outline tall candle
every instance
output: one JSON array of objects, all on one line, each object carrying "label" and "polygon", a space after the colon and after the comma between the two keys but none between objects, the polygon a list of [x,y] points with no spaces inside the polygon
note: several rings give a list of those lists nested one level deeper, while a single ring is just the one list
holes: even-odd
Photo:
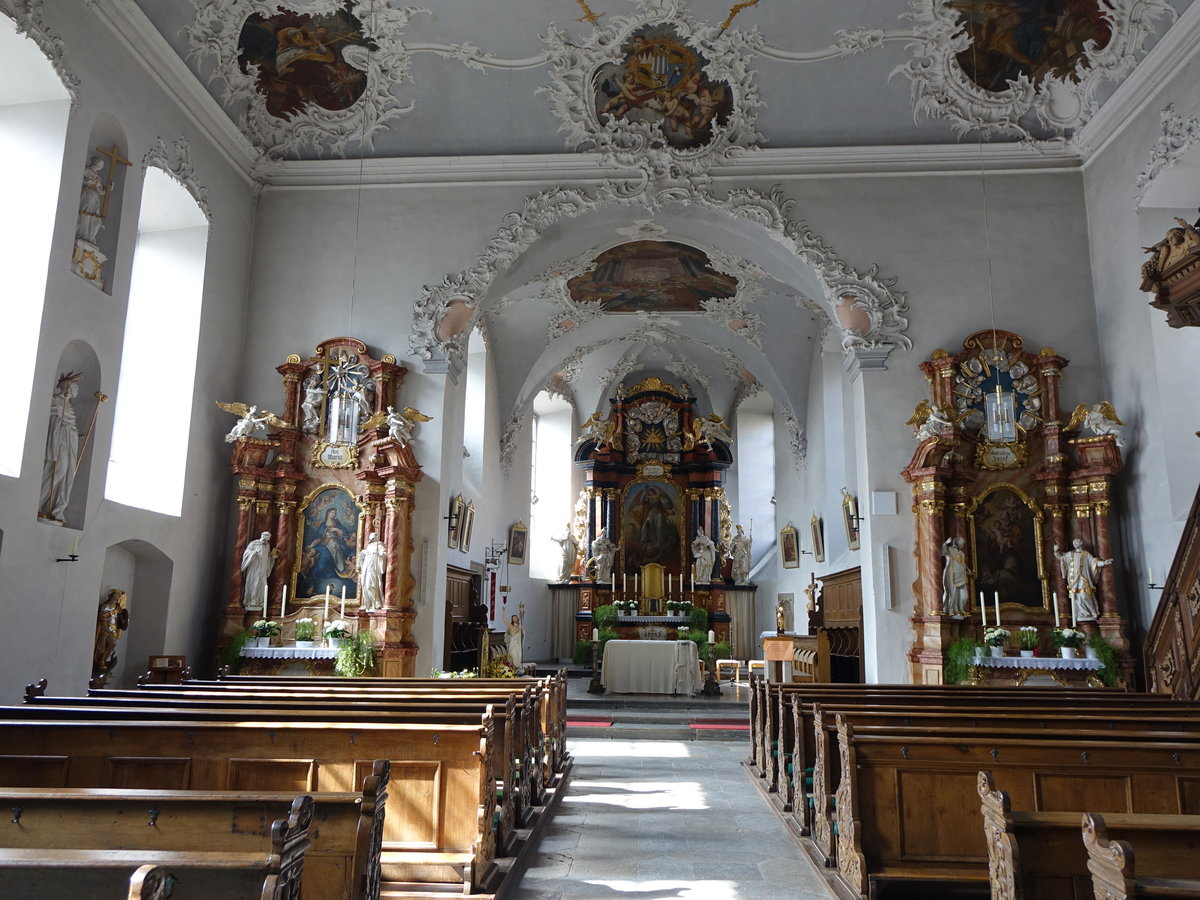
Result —
[{"label": "tall candle", "polygon": [[615,573],[612,573],[611,577],[610,592],[615,592]]},{"label": "tall candle", "polygon": [[[71,553],[72,556],[77,555],[78,544],[79,538],[77,534],[74,536],[73,543]],[[1153,581],[1152,576],[1150,581]]]},{"label": "tall candle", "polygon": [[340,618],[344,619],[345,617],[346,591],[346,587],[343,583],[341,594],[341,599]]},{"label": "tall candle", "polygon": [[592,638],[591,638],[593,642],[598,642],[598,634],[599,636],[598,628],[593,628],[592,631]]},{"label": "tall candle", "polygon": [[986,610],[986,604],[983,592],[979,591],[979,606],[981,615],[982,625],[985,629],[987,627]]},{"label": "tall candle", "polygon": [[287,585],[284,585],[283,588],[281,602],[281,618],[286,617]]},{"label": "tall candle", "polygon": [[1052,595],[1054,613],[1055,627],[1060,628],[1060,613],[1056,591]]},{"label": "tall candle", "polygon": [[639,575],[635,571],[634,587],[634,591],[635,595],[638,594],[638,585]]},{"label": "tall candle", "polygon": [[1152,567],[1148,567],[1148,585],[1155,585]]},{"label": "tall candle", "polygon": [[1077,626],[1077,622],[1075,605],[1073,600],[1068,593],[1069,601],[1071,608],[1071,623],[1073,629]]},{"label": "tall candle", "polygon": [[325,594],[324,614],[323,621],[326,624],[329,620],[329,613],[330,597],[331,585],[327,584],[327,588]]},{"label": "tall candle", "polygon": [[1000,603],[998,594],[998,590],[994,594],[995,627],[1000,627],[1001,623],[1000,616]]},{"label": "tall candle", "polygon": [[691,578],[691,590],[694,594],[695,590],[695,576],[693,571]]},{"label": "tall candle", "polygon": [[622,572],[622,593],[626,592],[627,588],[627,573]]}]

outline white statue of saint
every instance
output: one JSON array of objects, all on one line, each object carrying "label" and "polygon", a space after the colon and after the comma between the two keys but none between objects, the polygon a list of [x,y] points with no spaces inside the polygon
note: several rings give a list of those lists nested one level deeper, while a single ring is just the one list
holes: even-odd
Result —
[{"label": "white statue of saint", "polygon": [[52,398],[39,504],[39,518],[62,523],[69,502],[76,471],[80,435],[76,423],[73,401],[77,395],[82,374],[70,372],[60,375]]},{"label": "white statue of saint", "polygon": [[562,556],[558,576],[558,581],[563,582],[567,581],[574,572],[578,553],[578,546],[568,524],[567,530],[562,538],[555,537],[551,539],[560,545]]},{"label": "white statue of saint", "polygon": [[593,581],[597,583],[608,583],[612,577],[612,573],[617,547],[608,537],[605,533],[601,533],[592,544],[592,557],[585,563],[585,571],[590,569],[594,571]]},{"label": "white statue of saint", "polygon": [[942,579],[943,585],[942,605],[944,614],[961,619],[965,612],[969,589],[968,577],[972,574],[967,565],[965,550],[965,541],[962,535],[945,540],[940,553],[945,559]]},{"label": "white statue of saint", "polygon": [[265,613],[267,601],[268,580],[275,561],[271,543],[271,533],[263,531],[259,538],[248,543],[242,557],[241,569],[243,573],[243,593],[242,597],[243,607],[247,609],[262,609]]},{"label": "white statue of saint", "polygon": [[697,582],[710,583],[712,578],[712,572],[716,562],[717,552],[716,546],[707,533],[700,531],[690,545],[694,559],[694,576]]},{"label": "white statue of saint", "polygon": [[97,155],[90,158],[84,173],[78,212],[76,237],[94,244],[103,225],[103,218],[101,214],[104,198],[104,181],[102,175],[104,160]]},{"label": "white statue of saint", "polygon": [[509,622],[506,626],[505,643],[508,655],[513,666],[519,669],[522,665],[523,653],[523,640],[525,631],[517,615],[513,614]]},{"label": "white statue of saint", "polygon": [[304,383],[304,399],[301,405],[303,416],[302,430],[308,434],[315,434],[319,432],[320,426],[320,408],[326,392],[321,376],[317,373],[313,373]]},{"label": "white statue of saint", "polygon": [[729,548],[728,557],[732,562],[731,573],[735,583],[744,584],[748,582],[751,566],[752,537],[746,535],[742,526],[740,524],[736,526],[737,534],[731,539]]},{"label": "white statue of saint", "polygon": [[375,532],[371,532],[365,545],[358,555],[358,566],[360,574],[360,593],[362,608],[368,612],[382,608],[384,576],[386,568],[386,547]]},{"label": "white statue of saint", "polygon": [[1058,561],[1073,605],[1074,613],[1078,621],[1094,621],[1100,615],[1096,595],[1100,569],[1113,565],[1113,559],[1100,560],[1084,548],[1083,539],[1076,538],[1073,542],[1073,550],[1060,552],[1059,547],[1054,544],[1053,551]]}]

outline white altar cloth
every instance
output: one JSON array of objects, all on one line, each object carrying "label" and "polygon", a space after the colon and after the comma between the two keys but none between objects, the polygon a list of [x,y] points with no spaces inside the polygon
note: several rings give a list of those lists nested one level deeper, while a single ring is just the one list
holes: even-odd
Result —
[{"label": "white altar cloth", "polygon": [[1052,657],[1015,657],[1011,656],[997,657],[985,656],[972,659],[972,665],[988,668],[1063,670],[1086,670],[1097,671],[1103,668],[1102,660],[1081,657],[1072,658]]},{"label": "white altar cloth", "polygon": [[337,654],[337,648],[327,647],[306,648],[286,647],[248,647],[243,647],[239,655],[244,658],[297,659],[335,659]]},{"label": "white altar cloth", "polygon": [[701,686],[696,643],[691,641],[611,640],[605,644],[602,668],[602,685],[609,691],[618,693],[695,694]]}]

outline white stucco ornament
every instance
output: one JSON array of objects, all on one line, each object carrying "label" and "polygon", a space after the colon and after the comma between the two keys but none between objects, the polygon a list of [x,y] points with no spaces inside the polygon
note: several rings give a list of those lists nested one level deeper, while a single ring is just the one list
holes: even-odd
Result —
[{"label": "white stucco ornament", "polygon": [[1149,161],[1137,177],[1137,202],[1142,200],[1159,174],[1171,168],[1194,147],[1200,144],[1200,117],[1193,115],[1185,116],[1177,112],[1172,104],[1167,104],[1160,113],[1162,134],[1151,150]]},{"label": "white stucco ornament", "polygon": [[548,98],[570,150],[597,150],[609,165],[639,170],[649,179],[703,175],[716,164],[763,141],[755,127],[756,109],[760,104],[748,59],[756,42],[739,31],[695,20],[680,0],[635,0],[640,12],[604,19],[587,37],[579,39],[552,24],[543,38],[551,83],[538,91]]}]

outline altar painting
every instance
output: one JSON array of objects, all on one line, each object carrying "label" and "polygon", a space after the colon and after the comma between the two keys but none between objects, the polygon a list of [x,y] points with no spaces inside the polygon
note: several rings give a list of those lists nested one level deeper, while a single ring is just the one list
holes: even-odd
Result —
[{"label": "altar painting", "polygon": [[300,538],[295,592],[296,599],[323,597],[327,589],[339,600],[344,586],[347,600],[357,598],[357,536],[360,508],[352,494],[342,486],[330,485],[315,492],[300,510]]},{"label": "altar painting", "polygon": [[658,563],[670,568],[680,561],[680,521],[684,508],[678,487],[674,483],[660,482],[636,482],[627,488],[622,507],[622,527],[625,571],[629,573],[639,572],[642,566],[651,563]]},{"label": "altar painting", "polygon": [[600,300],[605,312],[700,312],[706,299],[733,297],[737,289],[737,279],[713,270],[706,254],[700,250],[677,242],[635,241],[610,248],[596,257],[591,270],[570,280],[568,290],[573,300],[580,302]]},{"label": "altar painting", "polygon": [[[348,2],[345,8],[328,14],[300,14],[279,6],[278,14],[268,17],[256,12],[245,20],[239,38],[238,65],[244,73],[257,69],[255,88],[264,97],[267,113],[287,121],[304,112],[310,103],[327,110],[342,110],[351,106],[361,97],[367,86],[367,75],[362,69],[368,52],[378,49],[378,44],[363,35],[361,21],[350,12],[353,4]],[[350,64],[348,57],[355,60],[360,66]]]},{"label": "altar painting", "polygon": [[1071,77],[1077,63],[1085,57],[1085,42],[1095,41],[1096,50],[1105,47],[1112,38],[1111,26],[1103,17],[1099,0],[953,0],[951,5],[957,10],[972,41],[956,58],[966,75],[985,91],[1003,92],[1022,75],[1037,84],[1047,77]]},{"label": "altar painting", "polygon": [[712,141],[714,126],[725,125],[733,109],[732,91],[727,83],[714,81],[704,73],[709,61],[681,40],[675,29],[669,24],[656,24],[638,30],[621,48],[621,59],[598,68],[594,80],[594,100],[597,119],[608,117],[633,123],[659,124],[667,144],[682,151],[702,147]]},{"label": "altar painting", "polygon": [[981,498],[971,518],[971,527],[975,557],[976,589],[983,592],[989,604],[997,591],[1002,604],[1013,603],[1035,608],[1045,606],[1044,570],[1040,555],[1041,531],[1039,516],[1014,490],[999,488]]}]

